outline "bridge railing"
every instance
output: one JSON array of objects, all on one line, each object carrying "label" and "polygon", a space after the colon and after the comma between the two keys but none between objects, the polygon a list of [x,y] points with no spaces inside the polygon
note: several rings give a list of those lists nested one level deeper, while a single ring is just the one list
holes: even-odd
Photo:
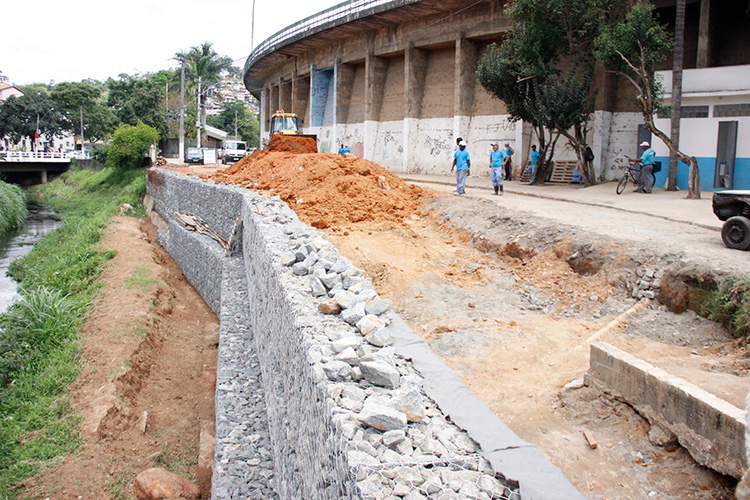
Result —
[{"label": "bridge railing", "polygon": [[[337,5],[301,20],[276,33],[256,46],[248,58],[245,67],[245,72],[258,60],[292,39],[320,27],[325,25],[332,24],[340,20],[350,21],[357,18],[356,14],[382,6],[393,4],[391,9],[422,0],[352,0]],[[381,10],[388,10],[388,6]]]},{"label": "bridge railing", "polygon": [[11,162],[58,162],[62,163],[69,162],[74,158],[79,159],[89,159],[90,155],[81,151],[61,152],[45,152],[39,151],[35,152],[21,151],[0,151],[0,161]]}]

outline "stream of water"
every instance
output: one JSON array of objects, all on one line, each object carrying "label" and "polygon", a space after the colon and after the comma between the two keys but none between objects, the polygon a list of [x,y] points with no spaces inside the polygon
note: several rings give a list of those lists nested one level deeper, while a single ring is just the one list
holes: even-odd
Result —
[{"label": "stream of water", "polygon": [[63,224],[61,217],[47,206],[33,204],[28,206],[30,215],[22,231],[0,236],[0,313],[4,313],[12,303],[19,298],[16,282],[6,274],[9,266],[12,262],[28,254],[36,243],[59,227]]}]

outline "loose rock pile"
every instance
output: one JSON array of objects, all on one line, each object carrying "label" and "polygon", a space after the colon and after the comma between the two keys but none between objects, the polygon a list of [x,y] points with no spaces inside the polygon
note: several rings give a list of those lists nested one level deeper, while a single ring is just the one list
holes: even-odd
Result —
[{"label": "loose rock pile", "polygon": [[632,290],[631,295],[633,298],[640,299],[642,298],[653,299],[657,296],[664,272],[663,270],[658,270],[648,267],[640,267],[636,272],[638,278]]},{"label": "loose rock pile", "polygon": [[[280,261],[300,287],[304,287],[326,317],[324,330],[314,335],[314,343],[309,350],[310,361],[318,382],[323,385],[332,409],[334,423],[347,441],[347,458],[356,475],[356,481],[363,498],[374,499],[402,497],[411,500],[426,498],[444,499],[473,498],[479,499],[520,498],[493,473],[487,462],[477,456],[478,446],[467,434],[449,421],[423,391],[423,380],[408,361],[397,355],[393,347],[394,339],[387,329],[393,318],[391,301],[379,298],[369,278],[344,257],[318,232],[309,228],[297,229],[290,225],[287,230],[289,249],[280,256]],[[257,210],[278,222],[278,217],[267,207]]]}]

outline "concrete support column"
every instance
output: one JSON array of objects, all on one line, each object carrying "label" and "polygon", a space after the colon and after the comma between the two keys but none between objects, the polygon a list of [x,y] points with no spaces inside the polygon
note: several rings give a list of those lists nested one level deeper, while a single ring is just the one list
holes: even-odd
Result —
[{"label": "concrete support column", "polygon": [[298,114],[301,126],[305,127],[309,126],[309,112],[308,108],[310,93],[310,76],[296,76],[292,82],[292,108],[293,112]]},{"label": "concrete support column", "polygon": [[269,117],[268,115],[269,120],[276,110],[280,109],[280,90],[278,86],[275,85],[269,88],[269,96],[270,96],[269,100],[270,104],[269,111]]},{"label": "concrete support column", "polygon": [[292,106],[292,85],[291,81],[284,81],[283,79],[279,79],[279,109],[283,110],[287,112],[291,112]]},{"label": "concrete support column", "polygon": [[46,170],[42,170],[41,173],[41,184],[46,184],[48,181],[47,171]]},{"label": "concrete support column", "polygon": [[455,42],[454,89],[454,138],[461,137],[469,141],[470,118],[473,110],[476,66],[477,62],[477,49],[476,44],[466,39],[463,32]]},{"label": "concrete support column", "polygon": [[339,67],[339,59],[334,57],[334,64],[332,77],[333,81],[332,89],[333,93],[332,99],[332,144],[330,152],[335,152],[338,150],[337,145],[339,144],[338,123],[338,89]]},{"label": "concrete support column", "polygon": [[697,55],[696,68],[703,68],[710,67],[712,63],[711,58],[710,16],[711,0],[701,0],[699,29]]},{"label": "concrete support column", "polygon": [[260,140],[259,144],[262,144],[264,140],[268,137],[268,122],[270,115],[269,108],[270,92],[269,88],[265,87],[261,91],[260,97],[259,128]]},{"label": "concrete support column", "polygon": [[337,66],[336,87],[336,94],[337,98],[336,105],[336,115],[338,123],[348,123],[349,107],[351,99],[355,75],[355,70],[353,66],[348,64],[341,64]]},{"label": "concrete support column", "polygon": [[375,143],[377,135],[377,126],[382,105],[384,87],[387,70],[387,60],[375,56],[371,53],[367,53],[365,60],[365,99],[364,104],[365,108],[364,139],[364,158],[373,160],[375,156]]},{"label": "concrete support column", "polygon": [[414,167],[417,158],[416,147],[418,140],[418,124],[421,113],[422,100],[425,86],[425,79],[427,67],[427,54],[423,51],[415,48],[413,42],[409,42],[405,50],[404,75],[404,108],[403,141],[402,172],[407,173],[414,171]]}]

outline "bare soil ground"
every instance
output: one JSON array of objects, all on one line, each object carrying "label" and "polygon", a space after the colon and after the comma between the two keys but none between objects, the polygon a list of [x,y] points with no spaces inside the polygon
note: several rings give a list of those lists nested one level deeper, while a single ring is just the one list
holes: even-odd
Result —
[{"label": "bare soil ground", "polygon": [[134,218],[116,218],[108,228],[101,247],[118,251],[102,276],[103,285],[90,311],[80,340],[83,369],[70,391],[73,406],[80,413],[83,445],[77,454],[66,458],[54,468],[39,474],[27,482],[19,493],[21,498],[78,499],[120,499],[135,498],[132,485],[136,474],[150,467],[162,467],[207,486],[206,477],[198,468],[200,428],[213,429],[213,404],[215,388],[216,349],[218,344],[218,320],[184,277],[178,266],[156,242],[154,225]]},{"label": "bare soil ground", "polygon": [[[648,440],[649,425],[629,405],[591,388],[565,389],[564,385],[586,372],[592,335],[685,377],[742,408],[747,387],[747,346],[732,339],[721,327],[691,313],[675,315],[654,303],[629,317],[627,321],[600,334],[602,328],[636,303],[627,292],[635,277],[631,251],[616,237],[589,235],[532,214],[469,197],[459,199],[428,192],[423,204],[412,204],[422,193],[385,176],[377,166],[350,163],[330,155],[322,155],[334,171],[347,177],[316,191],[318,202],[308,206],[311,193],[301,189],[284,191],[293,171],[332,181],[315,163],[286,162],[288,178],[263,185],[262,192],[284,195],[303,220],[326,229],[329,239],[369,275],[382,296],[393,299],[395,309],[459,375],[468,387],[524,439],[535,443],[589,499],[733,499],[734,481],[697,465],[681,447],[655,447]],[[168,256],[155,242],[153,227],[143,228],[133,219],[122,218],[111,227],[104,245],[119,251],[103,278],[105,285],[87,323],[82,344],[86,367],[71,393],[83,417],[84,445],[80,453],[29,482],[21,495],[37,498],[131,498],[134,475],[147,467],[163,465],[192,479],[198,475],[196,460],[200,426],[211,418],[213,389],[209,373],[214,373],[218,326],[216,319]],[[345,220],[348,208],[360,215],[371,190],[388,192],[395,189],[400,196],[411,192],[411,198],[369,209],[368,218]],[[261,168],[234,179],[250,188],[263,182]],[[661,266],[666,261],[644,252],[635,265]],[[581,431],[591,431],[601,444],[594,451],[587,446]],[[191,175],[216,173],[216,169],[170,167]],[[358,195],[340,203],[342,186],[356,187]],[[146,434],[138,429],[143,410],[149,414]],[[232,182],[226,171],[219,171],[214,181]],[[582,250],[586,258],[570,259]]]},{"label": "bare soil ground", "polygon": [[[696,464],[685,450],[678,447],[660,448],[649,443],[649,424],[628,405],[591,388],[563,389],[567,383],[582,376],[588,367],[590,337],[636,303],[620,287],[623,263],[611,262],[595,274],[581,275],[573,270],[567,260],[570,251],[566,238],[535,255],[522,258],[479,251],[470,241],[484,241],[484,235],[470,234],[433,215],[420,221],[401,224],[358,224],[328,235],[343,253],[367,270],[380,294],[394,300],[394,308],[460,376],[471,390],[524,439],[538,445],[551,462],[559,466],[582,493],[592,499],[630,499],[634,498],[693,499],[733,498],[734,482]],[[742,408],[747,387],[746,348],[734,341],[722,327],[690,313],[675,315],[654,304],[631,317],[630,321],[597,337],[661,367],[672,368]],[[463,203],[477,219],[487,218],[486,205],[474,199],[433,201],[433,205]],[[527,235],[534,233],[535,219],[512,213]],[[584,428],[594,434],[601,446],[590,450],[582,434]],[[617,242],[607,242],[605,252],[617,253]]]}]

